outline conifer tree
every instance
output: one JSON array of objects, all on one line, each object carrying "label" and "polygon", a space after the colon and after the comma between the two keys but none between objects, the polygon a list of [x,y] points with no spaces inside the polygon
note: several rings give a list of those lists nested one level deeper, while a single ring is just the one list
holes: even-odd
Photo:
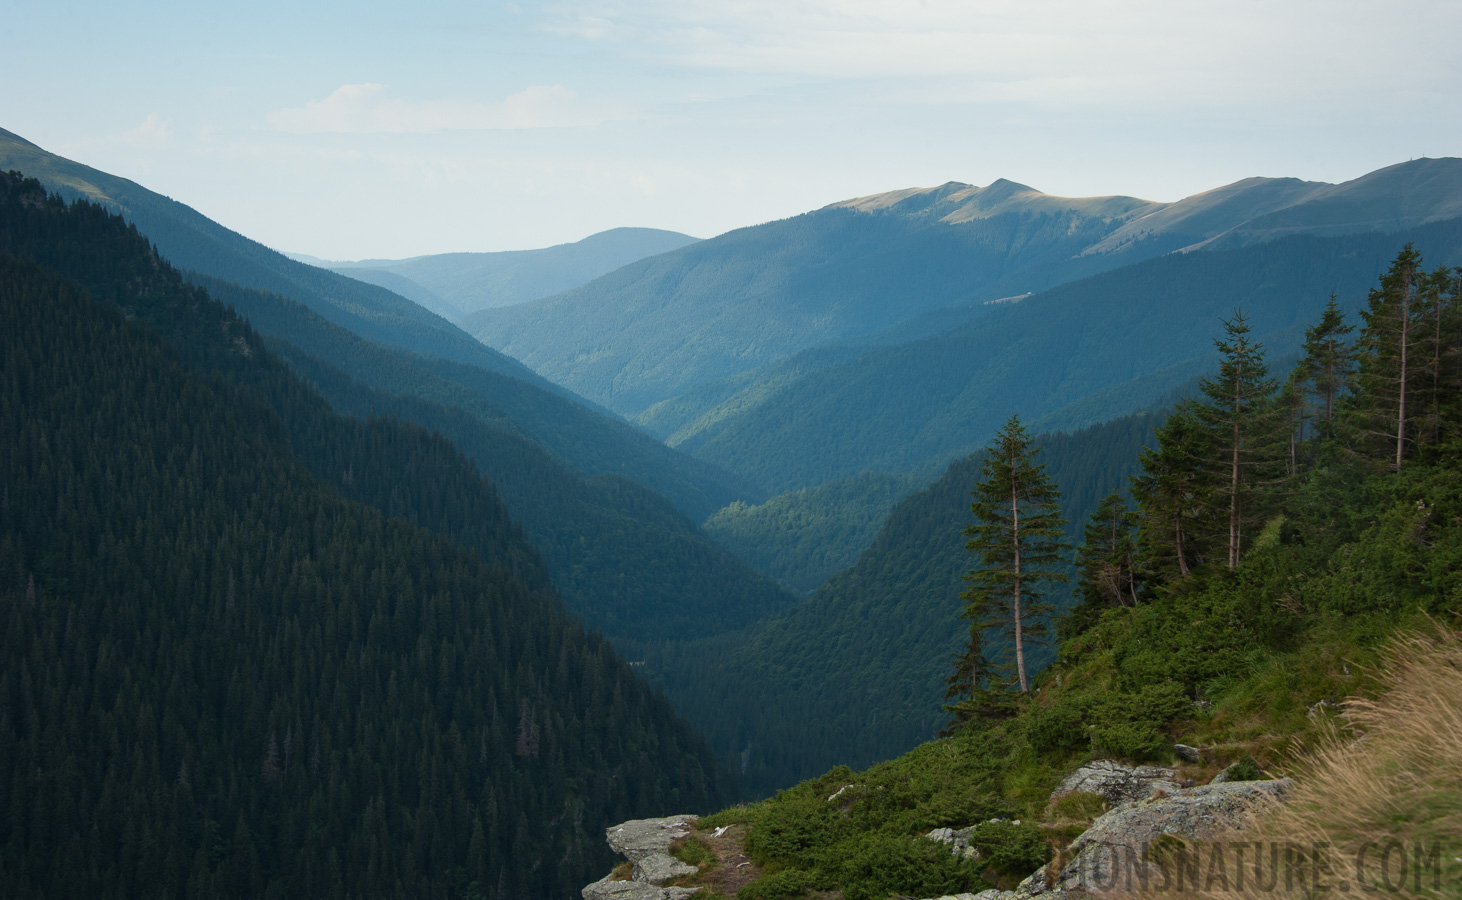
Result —
[{"label": "conifer tree", "polygon": [[1355,328],[1346,322],[1344,314],[1339,308],[1336,296],[1332,293],[1318,323],[1306,330],[1303,348],[1305,355],[1299,367],[1307,386],[1307,394],[1313,401],[1314,430],[1321,436],[1329,436],[1333,430],[1336,402],[1347,388],[1354,372],[1354,352],[1347,338]]},{"label": "conifer tree", "polygon": [[1142,472],[1132,477],[1132,493],[1138,504],[1140,567],[1146,577],[1186,577],[1203,556],[1205,544],[1197,523],[1208,511],[1211,497],[1204,466],[1211,467],[1208,435],[1198,422],[1192,401],[1183,401],[1156,431],[1157,445],[1138,454]]},{"label": "conifer tree", "polygon": [[1417,379],[1418,292],[1425,284],[1421,255],[1408,243],[1381,278],[1380,286],[1369,293],[1367,308],[1361,312],[1364,323],[1358,342],[1357,389],[1350,422],[1353,439],[1363,455],[1386,460],[1391,469],[1399,471],[1413,438],[1414,422],[1413,393]]},{"label": "conifer tree", "polygon": [[1418,315],[1417,368],[1419,374],[1417,416],[1418,422],[1417,437],[1427,445],[1438,445],[1443,439],[1447,405],[1455,401],[1462,389],[1462,371],[1458,368],[1462,357],[1462,270],[1442,267],[1426,277],[1420,296]]},{"label": "conifer tree", "polygon": [[1262,518],[1263,490],[1283,478],[1284,424],[1282,412],[1273,401],[1278,384],[1268,374],[1262,345],[1252,339],[1250,326],[1243,311],[1237,309],[1233,318],[1224,322],[1225,337],[1214,342],[1222,357],[1218,377],[1203,379],[1199,386],[1206,399],[1194,409],[1209,437],[1213,477],[1212,488],[1215,509],[1226,512],[1227,567],[1235,568],[1243,551],[1246,528]]},{"label": "conifer tree", "polygon": [[1064,581],[1067,577],[1056,570],[1069,546],[1062,541],[1064,523],[1059,510],[1060,493],[1035,459],[1037,452],[1017,415],[1013,415],[990,444],[982,469],[982,479],[971,492],[973,523],[966,527],[967,550],[978,556],[980,564],[964,576],[969,587],[960,596],[968,602],[963,613],[974,629],[998,628],[1009,633],[1013,646],[1016,680],[1022,692],[1030,690],[1025,658],[1025,640],[1045,634],[1043,620],[1051,610],[1040,601],[1042,583]]},{"label": "conifer tree", "polygon": [[978,622],[972,621],[965,649],[956,657],[954,670],[946,680],[946,700],[955,701],[944,706],[952,717],[948,726],[941,732],[941,736],[952,735],[971,722],[986,721],[1008,715],[1011,711],[1004,691],[1009,683],[1001,678],[984,654],[984,632]]},{"label": "conifer tree", "polygon": [[1119,491],[1113,491],[1101,502],[1085,529],[1083,546],[1078,551],[1077,562],[1079,577],[1077,591],[1084,603],[1094,607],[1136,606],[1138,602],[1136,574],[1136,543],[1134,538],[1137,516]]}]

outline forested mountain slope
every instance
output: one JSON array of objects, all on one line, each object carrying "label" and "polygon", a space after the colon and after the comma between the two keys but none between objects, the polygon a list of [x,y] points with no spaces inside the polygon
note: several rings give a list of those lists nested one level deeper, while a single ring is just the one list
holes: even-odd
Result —
[{"label": "forested mountain slope", "polygon": [[63,207],[33,183],[9,175],[0,181],[0,343],[0,455],[0,768],[12,775],[0,783],[0,879],[18,895],[111,894],[199,897],[428,895],[474,897],[568,896],[608,863],[600,838],[604,825],[669,806],[710,806],[728,794],[710,751],[601,639],[564,616],[538,557],[519,535],[493,491],[446,441],[411,425],[340,418],[268,350],[256,332],[161,261],[137,233],[95,206]]},{"label": "forested mountain slope", "polygon": [[[327,320],[380,346],[420,356],[419,363],[437,368],[433,385],[393,384],[387,389],[414,394],[432,402],[454,403],[453,396],[481,396],[476,402],[487,402],[542,445],[585,474],[616,473],[631,478],[663,494],[696,521],[733,499],[755,498],[757,490],[711,466],[691,460],[608,415],[585,406],[579,398],[539,377],[521,364],[483,346],[442,318],[391,292],[290,259],[217,224],[188,207],[127,181],[51,154],[0,129],[0,169],[15,168],[70,196],[85,196],[124,214],[176,266],[222,282],[231,282],[292,298]],[[312,351],[334,364],[355,348],[318,346]]]},{"label": "forested mountain slope", "polygon": [[630,263],[694,243],[697,239],[683,234],[658,229],[625,227],[603,231],[576,242],[532,250],[471,253],[444,253],[399,260],[365,260],[357,262],[320,262],[342,274],[368,281],[386,272],[420,286],[463,314],[530,301],[569,290]]},{"label": "forested mountain slope", "polygon": [[759,505],[732,503],[703,522],[704,531],[762,573],[799,595],[808,595],[833,575],[850,566],[875,536],[893,505],[921,482],[914,477],[870,472],[815,487],[779,495]]},{"label": "forested mountain slope", "polygon": [[[613,638],[672,639],[690,633],[702,636],[740,629],[764,615],[790,607],[793,599],[712,541],[666,499],[620,474],[583,475],[533,441],[533,435],[554,427],[552,397],[542,396],[545,405],[502,408],[488,398],[516,396],[492,390],[493,374],[397,352],[349,334],[290,299],[208,279],[202,282],[211,294],[240,312],[340,413],[396,417],[439,432],[476,463],[501,494],[510,512],[545,558],[554,581],[572,611]],[[585,456],[600,449],[595,431],[565,432],[560,440],[582,442]],[[464,391],[463,385],[482,384],[477,392]],[[683,497],[695,486],[684,485]]]},{"label": "forested mountain slope", "polygon": [[966,324],[937,337],[870,350],[851,359],[827,351],[828,366],[805,366],[791,378],[772,368],[764,381],[752,379],[695,424],[681,426],[677,446],[707,461],[723,464],[778,491],[790,490],[870,470],[901,471],[963,452],[985,441],[1014,409],[1041,428],[1071,430],[1141,408],[1200,373],[1210,362],[1213,323],[1243,306],[1256,331],[1278,357],[1295,350],[1303,329],[1335,291],[1346,309],[1354,310],[1398,245],[1409,241],[1436,264],[1462,262],[1462,220],[1454,219],[1393,234],[1375,233],[1338,237],[1294,237],[1231,250],[1167,255],[1061,286],[1016,302],[985,309]]},{"label": "forested mountain slope", "polygon": [[[810,598],[786,614],[765,621],[738,643],[648,649],[646,669],[663,676],[668,696],[682,709],[716,709],[716,717],[698,724],[722,754],[740,763],[744,792],[762,797],[793,779],[809,777],[837,764],[862,765],[899,753],[930,737],[944,722],[942,685],[967,629],[960,618],[962,575],[972,566],[962,531],[970,517],[970,491],[977,480],[982,453],[956,461],[931,485],[899,502],[852,567],[828,579]],[[1036,441],[1045,448],[1040,458],[1065,494],[1063,508],[1076,534],[1106,493],[1124,486],[1157,419],[1153,414],[1139,414],[1073,434],[1045,434]]]}]

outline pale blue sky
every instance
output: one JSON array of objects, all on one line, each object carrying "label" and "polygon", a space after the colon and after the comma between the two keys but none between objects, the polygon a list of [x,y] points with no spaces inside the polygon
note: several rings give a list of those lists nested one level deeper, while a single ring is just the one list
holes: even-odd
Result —
[{"label": "pale blue sky", "polygon": [[546,3],[255,3],[239,4],[0,0],[0,125],[55,152],[141,182],[275,248],[343,259],[547,246],[620,225],[661,227],[707,236],[869,193],[954,180],[984,184],[1002,176],[1064,195],[1125,194],[1169,201],[1253,174],[1338,182],[1413,156],[1462,156],[1462,4],[1454,0],[1010,0],[568,0]]}]

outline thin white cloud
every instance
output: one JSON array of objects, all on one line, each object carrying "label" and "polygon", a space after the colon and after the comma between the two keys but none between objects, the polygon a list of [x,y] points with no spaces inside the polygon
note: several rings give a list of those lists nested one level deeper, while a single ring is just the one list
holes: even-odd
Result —
[{"label": "thin white cloud", "polygon": [[160,148],[172,144],[174,137],[174,131],[170,120],[161,117],[153,111],[138,126],[115,137],[115,141],[135,147],[152,148]]},{"label": "thin white cloud", "polygon": [[413,100],[389,96],[383,84],[345,84],[322,100],[307,102],[303,107],[283,109],[269,113],[265,119],[274,130],[298,134],[339,133],[433,133],[451,131],[513,130],[564,127],[589,127],[630,116],[627,110],[609,105],[591,103],[563,85],[533,86],[492,104],[463,99]]},{"label": "thin white cloud", "polygon": [[1389,0],[1073,0],[570,0],[554,8],[545,28],[561,36],[620,45],[631,53],[651,55],[686,66],[749,73],[836,79],[927,79],[961,83],[967,99],[1083,106],[1166,100],[1185,107],[1305,99],[1358,89],[1371,93],[1458,82],[1460,58],[1450,44],[1462,20],[1462,5],[1452,0],[1425,0],[1404,14]]}]

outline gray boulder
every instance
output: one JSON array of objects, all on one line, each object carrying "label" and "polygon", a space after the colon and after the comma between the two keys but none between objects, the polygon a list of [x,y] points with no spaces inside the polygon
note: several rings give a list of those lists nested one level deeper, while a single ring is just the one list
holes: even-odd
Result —
[{"label": "gray boulder", "polygon": [[[1173,784],[1156,797],[1131,801],[1102,815],[1067,848],[1060,871],[1037,870],[1013,891],[986,890],[977,894],[952,895],[939,900],[1065,900],[1128,893],[1147,884],[1171,885],[1170,875],[1149,859],[1148,848],[1165,837],[1210,841],[1228,832],[1259,807],[1279,800],[1292,784],[1285,780],[1223,783],[1183,789]],[[1084,767],[1067,780],[1079,785],[1069,790],[1091,790],[1096,776]],[[1138,778],[1157,790],[1156,779]],[[1101,766],[1099,773],[1110,771]]]},{"label": "gray boulder", "polygon": [[979,850],[969,843],[969,838],[975,828],[972,826],[964,829],[939,828],[933,829],[927,836],[930,840],[951,845],[951,854],[967,859],[976,860],[980,858]]},{"label": "gray boulder", "polygon": [[1234,828],[1257,808],[1280,799],[1292,784],[1286,780],[1255,782],[1237,782],[1180,789],[1167,796],[1138,802],[1106,813],[1072,843],[1054,885],[1035,897],[1046,900],[1123,892],[1148,882],[1166,884],[1167,875],[1149,859],[1148,848],[1165,836],[1210,841]]},{"label": "gray boulder", "polygon": [[696,868],[674,858],[669,851],[674,841],[689,834],[691,824],[698,818],[692,814],[655,819],[633,820],[606,829],[606,839],[611,849],[629,859],[632,864],[631,880],[617,880],[611,875],[582,889],[583,900],[682,900],[696,892],[692,888],[664,887],[665,883],[679,877],[695,874]]},{"label": "gray boulder", "polygon": [[1095,793],[1103,796],[1111,807],[1115,807],[1146,799],[1159,789],[1168,794],[1183,788],[1175,781],[1176,773],[1172,768],[1153,766],[1130,766],[1106,758],[1085,764],[1071,773],[1057,786],[1052,796],[1073,792]]}]

